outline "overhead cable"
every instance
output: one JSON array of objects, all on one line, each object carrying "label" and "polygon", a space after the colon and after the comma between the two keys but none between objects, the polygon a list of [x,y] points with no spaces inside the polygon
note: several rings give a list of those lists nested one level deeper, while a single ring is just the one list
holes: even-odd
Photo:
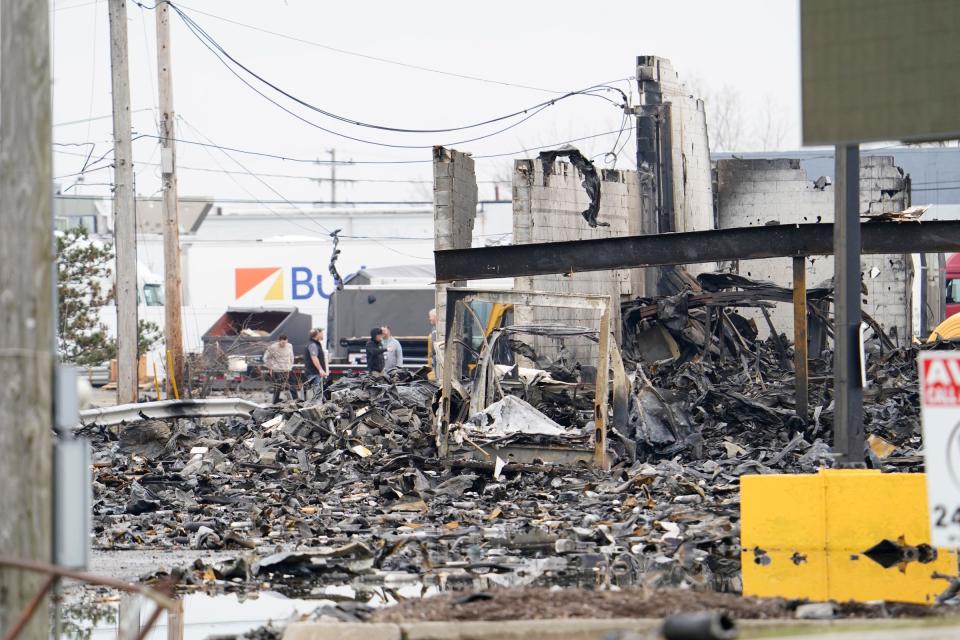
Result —
[{"label": "overhead cable", "polygon": [[[447,145],[462,144],[500,133],[519,124],[560,101],[579,96],[599,97],[606,100],[621,109],[628,106],[628,98],[621,89],[608,85],[596,85],[575,91],[571,91],[554,98],[505,114],[474,123],[453,127],[429,129],[421,129],[405,127],[396,127],[372,123],[340,115],[313,104],[290,93],[251,69],[240,61],[223,47],[207,32],[189,16],[172,3],[168,3],[194,35],[226,66],[249,87],[265,98],[270,99],[247,81],[229,65],[228,61],[268,87],[294,102],[304,107],[327,117],[350,125],[396,133],[407,133],[424,134],[447,133],[483,127],[522,117],[520,121],[510,126],[490,134],[469,140],[447,143]],[[621,105],[600,94],[605,91],[614,91],[620,94],[623,100]],[[374,141],[357,139],[338,132],[328,131],[358,141],[373,144],[385,144]],[[406,145],[383,145],[401,147]],[[272,100],[277,106],[282,106]]]}]

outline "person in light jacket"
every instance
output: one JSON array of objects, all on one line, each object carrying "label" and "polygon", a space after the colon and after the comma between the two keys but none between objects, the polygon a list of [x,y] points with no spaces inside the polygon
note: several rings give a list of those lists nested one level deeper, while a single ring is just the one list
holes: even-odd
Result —
[{"label": "person in light jacket", "polygon": [[282,389],[286,387],[289,391],[292,400],[298,400],[297,388],[291,377],[294,360],[293,348],[286,335],[280,335],[278,340],[268,346],[263,356],[263,360],[268,372],[273,388],[273,404],[278,403]]},{"label": "person in light jacket", "polygon": [[384,357],[384,366],[383,371],[386,372],[403,366],[403,352],[401,344],[397,339],[392,336],[391,329],[387,324],[381,327],[383,339],[381,344],[386,350]]}]

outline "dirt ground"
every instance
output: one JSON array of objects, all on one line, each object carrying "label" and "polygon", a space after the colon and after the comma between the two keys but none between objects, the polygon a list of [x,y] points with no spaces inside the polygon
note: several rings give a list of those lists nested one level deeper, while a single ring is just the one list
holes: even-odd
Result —
[{"label": "dirt ground", "polygon": [[[375,612],[372,621],[381,622],[504,620],[565,618],[663,617],[677,613],[710,610],[727,610],[735,619],[759,619],[792,618],[796,603],[780,599],[749,598],[731,594],[672,589],[645,592],[640,590],[606,591],[587,591],[576,589],[513,588],[472,594],[448,593],[421,600],[410,600]],[[841,615],[866,618],[905,617],[925,617],[947,614],[945,610],[917,605],[893,604],[864,605],[851,603],[840,607]]]}]

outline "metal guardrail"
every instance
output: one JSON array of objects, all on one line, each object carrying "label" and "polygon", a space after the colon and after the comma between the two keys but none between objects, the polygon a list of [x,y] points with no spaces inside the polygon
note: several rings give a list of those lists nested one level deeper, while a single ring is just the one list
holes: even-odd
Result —
[{"label": "metal guardrail", "polygon": [[168,400],[127,404],[85,410],[80,412],[81,424],[86,425],[92,424],[109,425],[152,419],[161,419],[195,417],[213,417],[250,416],[252,412],[263,407],[257,403],[237,398],[207,398],[209,399]]}]

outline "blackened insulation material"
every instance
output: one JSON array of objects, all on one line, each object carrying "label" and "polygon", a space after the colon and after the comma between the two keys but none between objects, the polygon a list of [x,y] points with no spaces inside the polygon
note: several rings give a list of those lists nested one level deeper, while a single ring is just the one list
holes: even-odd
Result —
[{"label": "blackened insulation material", "polygon": [[553,164],[558,157],[567,157],[570,161],[583,175],[582,185],[587,193],[590,203],[587,209],[581,213],[592,229],[598,226],[609,226],[609,223],[598,222],[597,218],[599,213],[601,197],[601,185],[599,176],[593,162],[584,157],[578,149],[570,147],[555,150],[540,152],[539,158],[543,165],[544,175],[551,174]]},{"label": "blackened insulation material", "polygon": [[[788,287],[783,287],[768,281],[758,280],[745,277],[738,274],[717,272],[700,274],[695,278],[704,291],[714,292],[737,288],[747,291],[754,291],[764,293],[772,300],[792,300],[793,290]],[[828,297],[834,292],[830,287],[807,287],[807,295],[808,299],[818,299]]]},{"label": "blackened insulation material", "polygon": [[341,252],[338,248],[339,240],[338,234],[340,233],[341,229],[337,229],[329,234],[333,239],[332,253],[329,265],[329,271],[333,279],[333,283],[338,291],[343,290],[343,281],[336,267],[336,262]]}]

